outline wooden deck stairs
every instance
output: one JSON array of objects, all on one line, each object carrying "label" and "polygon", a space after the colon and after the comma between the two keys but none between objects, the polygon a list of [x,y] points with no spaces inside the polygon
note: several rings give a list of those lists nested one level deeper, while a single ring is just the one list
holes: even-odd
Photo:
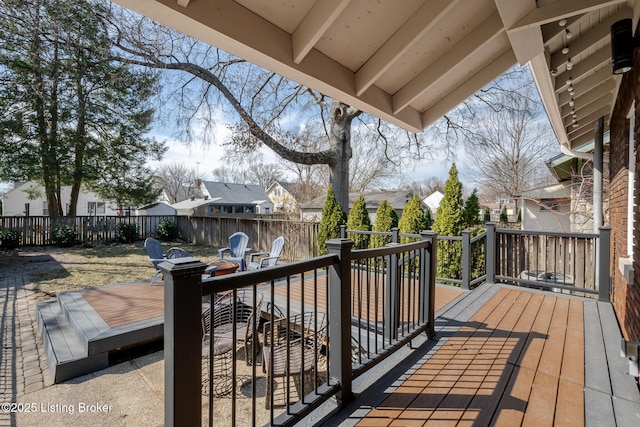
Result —
[{"label": "wooden deck stairs", "polygon": [[[164,330],[162,286],[149,286],[149,282],[141,282],[133,284],[118,285],[59,294],[56,300],[39,303],[37,307],[37,315],[38,325],[44,345],[50,371],[56,384],[94,371],[106,368],[109,364],[109,355],[119,350],[163,338]],[[146,299],[151,310],[132,309],[139,306],[135,300],[137,294]]]}]

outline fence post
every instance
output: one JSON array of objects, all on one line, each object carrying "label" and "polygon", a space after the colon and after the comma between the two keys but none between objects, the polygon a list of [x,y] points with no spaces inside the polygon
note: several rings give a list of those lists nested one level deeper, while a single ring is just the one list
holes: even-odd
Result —
[{"label": "fence post", "polygon": [[201,323],[202,297],[201,277],[207,265],[194,258],[179,258],[162,262],[159,266],[164,276],[164,363],[165,389],[164,393],[165,411],[164,426],[201,425],[202,400],[201,395],[202,365]]},{"label": "fence post", "polygon": [[[426,301],[422,302],[426,304],[421,311],[426,317],[428,324],[427,335],[431,337],[435,336],[435,290],[437,267],[437,233],[429,230],[425,230],[420,233],[422,240],[427,240],[430,242],[429,246],[425,251],[428,255],[428,259],[423,260],[423,266],[424,268],[422,276],[427,297]],[[423,311],[426,307],[426,313]]]},{"label": "fence post", "polygon": [[597,265],[599,270],[598,273],[598,293],[600,301],[610,301],[610,241],[611,227],[599,227],[600,235],[598,241],[598,247],[597,251],[598,255]]},{"label": "fence post", "polygon": [[467,230],[463,230],[461,233],[462,237],[462,278],[461,288],[467,290],[470,288],[471,272],[471,266],[473,261],[471,251],[471,231]]},{"label": "fence post", "polygon": [[351,251],[354,241],[347,239],[331,239],[326,242],[329,254],[338,256],[340,262],[331,266],[329,270],[329,363],[329,377],[340,384],[340,390],[336,395],[338,405],[343,406],[354,398],[352,390],[351,332]]},{"label": "fence post", "polygon": [[496,258],[496,224],[492,222],[488,222],[486,225],[486,261],[485,265],[486,277],[486,283],[495,283],[495,268],[497,259]]},{"label": "fence post", "polygon": [[347,227],[345,224],[341,224],[340,227],[340,238],[342,239],[346,239],[347,237],[347,232],[346,234]]},{"label": "fence post", "polygon": [[392,235],[392,239],[391,243],[399,243],[399,228],[395,227],[391,229]]}]

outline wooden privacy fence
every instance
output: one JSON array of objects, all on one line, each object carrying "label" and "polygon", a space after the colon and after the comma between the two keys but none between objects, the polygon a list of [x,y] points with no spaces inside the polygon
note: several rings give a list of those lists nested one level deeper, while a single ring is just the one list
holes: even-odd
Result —
[{"label": "wooden privacy fence", "polygon": [[78,241],[83,244],[90,244],[114,242],[118,240],[117,227],[119,223],[125,223],[129,225],[135,224],[140,238],[156,235],[160,221],[165,218],[173,219],[173,216],[87,216],[65,217],[30,216],[26,217],[0,217],[0,230],[12,230],[20,233],[20,245],[25,246],[55,245],[51,234],[59,225],[67,225],[75,230]]},{"label": "wooden privacy fence", "polygon": [[271,248],[272,242],[279,236],[284,236],[285,242],[282,256],[285,260],[308,259],[317,255],[316,243],[319,224],[315,223],[291,221],[287,220],[262,218],[216,217],[193,217],[181,216],[176,218],[180,234],[183,239],[199,245],[215,247],[224,247],[228,245],[228,237],[235,232],[240,231],[246,233],[249,238],[249,244],[253,252],[268,252]]},{"label": "wooden privacy fence", "polygon": [[178,223],[180,239],[200,245],[220,248],[228,245],[228,237],[236,231],[241,231],[249,235],[249,244],[254,252],[269,252],[273,241],[279,236],[285,236],[285,245],[282,257],[287,260],[313,258],[317,253],[316,244],[318,228],[318,223],[299,222],[282,219],[226,217],[151,216],[88,216],[66,217],[31,216],[27,217],[0,217],[0,230],[12,230],[20,233],[20,245],[27,246],[53,245],[51,234],[57,226],[64,224],[74,228],[80,243],[89,244],[114,242],[118,240],[117,227],[119,223],[135,224],[141,240],[150,237],[157,237],[158,226],[163,219],[168,218]]}]

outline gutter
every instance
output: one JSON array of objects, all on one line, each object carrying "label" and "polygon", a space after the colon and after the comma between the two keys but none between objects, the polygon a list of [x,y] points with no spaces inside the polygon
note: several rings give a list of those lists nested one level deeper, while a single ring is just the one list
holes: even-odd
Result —
[{"label": "gutter", "polygon": [[[579,152],[572,150],[568,148],[564,145],[560,143],[560,148],[562,153],[569,156],[582,159],[593,161],[594,157],[594,153],[587,153]],[[603,163],[609,163],[609,154],[604,152],[603,157]]]}]

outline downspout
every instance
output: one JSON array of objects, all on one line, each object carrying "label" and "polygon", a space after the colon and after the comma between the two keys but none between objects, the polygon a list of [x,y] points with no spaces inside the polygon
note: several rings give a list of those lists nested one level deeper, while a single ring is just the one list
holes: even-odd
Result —
[{"label": "downspout", "polygon": [[604,117],[600,117],[596,122],[595,131],[593,161],[594,165],[593,184],[593,229],[595,234],[599,233],[599,230],[602,225],[602,211],[603,213],[602,196],[603,170],[603,146],[604,124]]}]

